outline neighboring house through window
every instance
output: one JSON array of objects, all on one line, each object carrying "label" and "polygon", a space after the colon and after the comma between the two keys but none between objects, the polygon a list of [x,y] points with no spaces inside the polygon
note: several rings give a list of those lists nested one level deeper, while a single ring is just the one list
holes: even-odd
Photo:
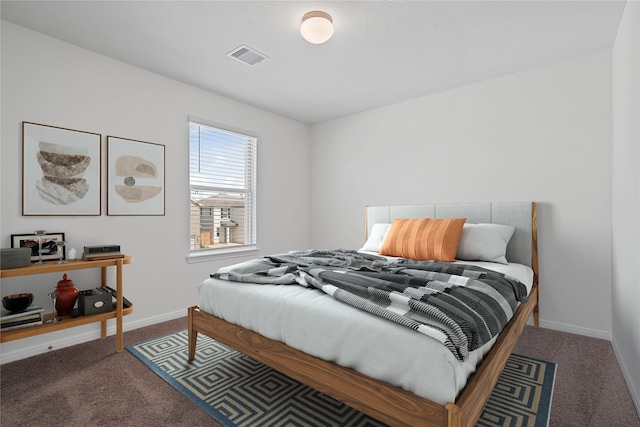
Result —
[{"label": "neighboring house through window", "polygon": [[252,249],[256,247],[256,164],[257,138],[252,136],[215,127],[191,119],[189,124],[190,154],[190,253],[199,255],[208,254],[213,255]]}]

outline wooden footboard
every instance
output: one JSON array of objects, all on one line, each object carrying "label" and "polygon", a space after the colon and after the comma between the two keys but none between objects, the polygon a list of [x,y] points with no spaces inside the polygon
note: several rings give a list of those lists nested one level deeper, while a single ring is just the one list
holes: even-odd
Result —
[{"label": "wooden footboard", "polygon": [[189,359],[194,360],[197,333],[203,333],[235,349],[276,370],[375,418],[390,425],[405,426],[448,426],[449,412],[446,408],[380,381],[370,378],[355,371],[309,355],[280,342],[269,339],[249,330],[227,322],[202,311],[197,307],[189,307]]},{"label": "wooden footboard", "polygon": [[502,371],[528,319],[537,305],[538,288],[535,282],[528,302],[521,305],[457,401],[443,406],[352,370],[312,356],[206,313],[195,306],[188,309],[189,329],[189,360],[194,360],[198,333],[203,333],[254,359],[385,423],[396,426],[470,427],[474,426]]}]

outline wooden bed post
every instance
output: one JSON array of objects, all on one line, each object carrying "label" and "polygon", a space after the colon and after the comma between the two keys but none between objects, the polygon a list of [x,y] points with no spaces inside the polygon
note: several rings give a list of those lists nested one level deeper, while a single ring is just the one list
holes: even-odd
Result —
[{"label": "wooden bed post", "polygon": [[534,325],[535,329],[539,327],[539,288],[538,283],[539,279],[538,258],[537,235],[537,211],[536,202],[532,202],[532,269],[534,274],[533,281],[533,287],[537,288],[536,299],[535,305],[533,311]]},{"label": "wooden bed post", "polygon": [[447,403],[449,404],[444,405],[448,412],[448,422],[447,427],[463,427],[462,420],[462,416],[463,414],[461,410],[457,405],[452,403]]},{"label": "wooden bed post", "polygon": [[195,358],[195,353],[197,340],[197,336],[198,332],[194,328],[193,320],[195,307],[197,306],[193,306],[188,308],[188,360],[192,362]]}]

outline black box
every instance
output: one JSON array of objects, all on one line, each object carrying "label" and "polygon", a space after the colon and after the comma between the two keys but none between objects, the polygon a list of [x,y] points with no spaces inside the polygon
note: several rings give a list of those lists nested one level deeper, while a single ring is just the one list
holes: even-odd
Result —
[{"label": "black box", "polygon": [[107,253],[120,252],[120,245],[109,244],[111,245],[93,246],[84,246],[84,255],[92,255],[96,254]]},{"label": "black box", "polygon": [[82,315],[90,315],[109,311],[113,309],[112,299],[112,295],[109,293],[101,291],[100,288],[80,292],[78,298],[78,307]]}]

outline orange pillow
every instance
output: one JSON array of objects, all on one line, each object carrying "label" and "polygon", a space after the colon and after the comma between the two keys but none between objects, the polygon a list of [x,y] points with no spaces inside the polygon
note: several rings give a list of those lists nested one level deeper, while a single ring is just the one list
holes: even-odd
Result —
[{"label": "orange pillow", "polygon": [[450,262],[455,260],[458,244],[466,218],[438,219],[423,218],[423,219],[395,219],[382,246],[380,254],[419,260],[433,260]]}]

